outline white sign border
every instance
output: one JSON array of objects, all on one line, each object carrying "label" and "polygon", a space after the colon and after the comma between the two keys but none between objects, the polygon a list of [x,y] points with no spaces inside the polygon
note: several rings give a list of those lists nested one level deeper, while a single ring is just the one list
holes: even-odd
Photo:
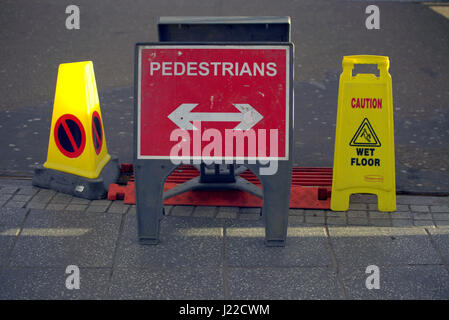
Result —
[{"label": "white sign border", "polygon": [[[275,160],[289,160],[289,134],[290,124],[289,120],[290,92],[290,45],[283,44],[277,45],[252,45],[248,44],[236,45],[175,45],[177,44],[168,45],[139,45],[138,57],[138,66],[137,111],[137,159],[170,159],[183,161],[190,160],[212,160],[217,161],[236,160],[234,161],[243,160],[253,161],[258,160],[266,161]],[[281,50],[285,50],[286,54],[286,102],[285,149],[285,156],[280,158],[280,157],[202,157],[195,156],[185,157],[159,156],[141,155],[141,101],[141,54],[143,49],[170,49],[239,49],[243,50],[258,49]]]}]

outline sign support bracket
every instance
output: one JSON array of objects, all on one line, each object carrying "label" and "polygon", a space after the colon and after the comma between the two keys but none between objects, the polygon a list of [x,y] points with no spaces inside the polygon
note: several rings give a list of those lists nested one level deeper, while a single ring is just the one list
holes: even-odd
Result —
[{"label": "sign support bracket", "polygon": [[[135,170],[136,182],[136,209],[139,214],[137,215],[139,240],[141,244],[159,244],[160,221],[164,215],[163,200],[189,190],[233,188],[249,192],[264,199],[261,213],[264,221],[266,230],[265,241],[266,246],[284,246],[287,232],[292,166],[292,161],[279,161],[278,170],[275,175],[259,175],[260,164],[246,164],[245,166],[255,174],[262,183],[262,190],[243,179],[237,176],[236,183],[229,184],[221,183],[199,183],[200,176],[164,193],[164,184],[166,179],[178,166],[173,164],[170,160],[136,160]],[[149,179],[153,183],[146,183]]]}]

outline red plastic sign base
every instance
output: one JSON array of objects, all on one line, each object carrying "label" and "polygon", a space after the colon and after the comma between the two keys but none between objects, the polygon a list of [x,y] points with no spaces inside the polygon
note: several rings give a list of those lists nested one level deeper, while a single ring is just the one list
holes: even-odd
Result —
[{"label": "red plastic sign base", "polygon": [[[330,209],[330,197],[332,181],[332,168],[315,168],[293,167],[290,203],[290,208],[317,209]],[[213,191],[200,190],[198,191],[189,191],[165,200],[164,205],[185,205],[208,206],[262,207],[263,200],[246,192],[237,190]],[[164,186],[164,192],[195,177],[199,176],[199,172],[192,166],[186,165],[182,165],[173,172],[167,179]],[[124,200],[124,204],[135,204],[135,200],[134,181],[130,180],[126,185],[111,184],[109,188],[108,197],[109,200]],[[253,173],[248,170],[240,175],[240,176],[260,187],[260,182]],[[128,164],[122,164],[122,173],[128,172],[132,172],[132,165]]]}]

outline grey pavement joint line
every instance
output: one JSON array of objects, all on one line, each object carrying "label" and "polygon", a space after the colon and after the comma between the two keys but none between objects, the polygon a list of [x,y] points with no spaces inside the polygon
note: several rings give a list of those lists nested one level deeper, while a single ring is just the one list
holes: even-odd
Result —
[{"label": "grey pavement joint line", "polygon": [[[45,208],[49,205],[56,196],[58,193],[59,192],[55,192],[50,198],[45,206]],[[32,201],[32,199],[40,192],[38,192],[32,197],[31,198],[26,204],[25,207],[29,204],[28,203]]]},{"label": "grey pavement joint line", "polygon": [[[430,226],[434,228],[436,228],[436,224],[434,220],[423,220],[413,219],[413,223],[415,227],[421,227]],[[429,223],[429,224],[427,223],[428,221]],[[413,212],[412,213],[413,215]]]},{"label": "grey pavement joint line", "polygon": [[329,232],[328,227],[326,224],[324,227],[324,231],[328,244],[331,257],[334,268],[336,273],[337,279],[337,280],[342,291],[343,296],[345,300],[349,300],[347,291],[341,276],[336,257],[332,244]]},{"label": "grey pavement joint line", "polygon": [[[7,207],[5,206],[13,199],[15,195],[17,195],[20,189],[20,187],[16,187],[18,188],[13,192],[15,193],[12,193],[9,199],[4,203],[3,207]],[[28,203],[34,196],[32,196],[29,200],[25,202],[24,206],[21,208],[26,208],[26,206]]]},{"label": "grey pavement joint line", "polygon": [[224,298],[225,300],[229,299],[229,295],[228,274],[228,267],[226,261],[226,226],[222,225],[222,234],[223,242],[222,240],[223,245],[222,250],[222,274],[223,286]]},{"label": "grey pavement joint line", "polygon": [[109,208],[112,206],[113,202],[114,201],[110,201],[107,206],[104,212],[108,212]]},{"label": "grey pavement joint line", "polygon": [[220,207],[219,206],[215,206],[214,213],[214,217],[213,215],[214,219],[217,217],[217,216],[219,212]]},{"label": "grey pavement joint line", "polygon": [[[372,226],[374,222],[372,221],[375,220],[381,219],[389,221],[391,227],[392,223],[392,219],[391,216],[389,212],[384,212],[374,211],[368,210],[367,214],[368,218],[368,222],[370,226]],[[380,214],[381,215],[385,215],[385,216],[380,218],[376,218],[375,216]]]},{"label": "grey pavement joint line", "polygon": [[9,264],[9,261],[15,246],[21,234],[26,220],[27,220],[28,216],[30,213],[31,209],[27,209],[26,213],[20,225],[19,226],[19,231],[16,237],[15,236],[13,242],[11,245],[5,257],[3,264],[0,265],[0,275],[1,275],[3,270],[7,268]]},{"label": "grey pavement joint line", "polygon": [[4,195],[2,193],[2,196],[6,196],[9,197],[5,200],[1,200],[4,202],[0,205],[0,207],[4,207],[4,206],[12,197],[13,196],[8,194]]},{"label": "grey pavement joint line", "polygon": [[126,218],[128,216],[127,213],[122,214],[119,230],[116,242],[115,241],[115,246],[113,256],[111,269],[109,277],[109,279],[105,292],[105,299],[109,299],[110,295],[110,291],[112,284],[115,267],[117,264],[118,255],[118,251],[120,244],[120,240],[122,239]]},{"label": "grey pavement joint line", "polygon": [[[168,210],[167,209],[167,213],[164,206],[164,214],[166,217],[171,215],[170,214],[174,207],[174,205],[170,206]],[[128,212],[130,207],[127,209],[127,213]]]},{"label": "grey pavement joint line", "polygon": [[[43,209],[47,208],[48,206],[56,196],[58,193],[59,192],[54,192],[48,200],[45,205]],[[39,192],[40,191],[38,191],[25,203],[24,208],[27,208],[28,204],[36,197],[38,196]],[[43,190],[48,190],[46,189],[40,189]],[[31,207],[30,209],[32,209]]]},{"label": "grey pavement joint line", "polygon": [[434,240],[431,234],[427,228],[424,228],[425,231],[429,238],[431,243],[438,255],[442,262],[444,267],[449,274],[449,262],[445,260],[445,259],[438,246]]},{"label": "grey pavement joint line", "polygon": [[432,220],[432,221],[435,227],[439,227],[437,225],[437,220],[434,214],[439,214],[437,213],[436,213],[431,210],[430,209],[430,213]]}]

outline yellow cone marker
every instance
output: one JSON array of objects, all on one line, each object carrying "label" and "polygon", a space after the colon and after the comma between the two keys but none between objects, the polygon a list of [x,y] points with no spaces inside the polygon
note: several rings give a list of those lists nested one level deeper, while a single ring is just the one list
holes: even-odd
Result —
[{"label": "yellow cone marker", "polygon": [[[349,207],[349,198],[351,194],[358,193],[377,194],[379,211],[396,211],[396,205],[394,138],[392,88],[391,76],[388,72],[389,66],[389,57],[360,55],[362,56],[345,56],[343,60],[343,71],[340,77],[338,103],[332,189],[331,200],[331,210],[338,211],[346,211]],[[373,74],[358,74],[353,77],[353,69],[355,64],[377,64],[379,71],[378,77]]]},{"label": "yellow cone marker", "polygon": [[93,66],[91,60],[86,62],[66,63],[59,66],[49,142],[47,160],[44,164],[44,168],[53,169],[91,179],[97,178],[103,168],[111,158],[107,150]]}]

